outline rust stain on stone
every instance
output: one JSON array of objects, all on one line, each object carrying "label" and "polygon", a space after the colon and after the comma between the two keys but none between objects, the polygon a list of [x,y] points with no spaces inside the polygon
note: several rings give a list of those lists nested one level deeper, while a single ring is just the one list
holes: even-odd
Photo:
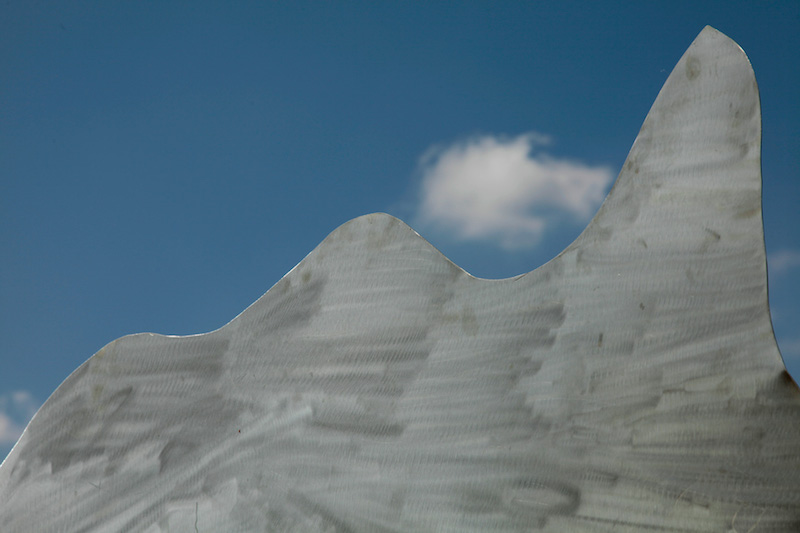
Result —
[{"label": "rust stain on stone", "polygon": [[800,393],[800,388],[793,378],[785,368],[781,373],[781,377],[783,382],[787,385],[796,393]]}]

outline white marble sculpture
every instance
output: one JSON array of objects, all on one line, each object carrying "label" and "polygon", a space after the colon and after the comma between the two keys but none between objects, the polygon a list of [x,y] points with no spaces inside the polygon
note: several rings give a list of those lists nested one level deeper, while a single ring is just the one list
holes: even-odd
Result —
[{"label": "white marble sculpture", "polygon": [[0,469],[0,533],[117,531],[442,532],[800,531],[800,391],[786,371],[776,345],[769,316],[760,193],[760,106],[754,74],[741,48],[718,31],[706,27],[677,64],[648,115],[611,193],[584,233],[555,259],[528,274],[505,280],[478,280],[457,267],[401,221],[384,214],[365,215],[339,227],[259,300],[220,330],[184,338],[141,333],[111,342],[68,377],[36,415]]}]

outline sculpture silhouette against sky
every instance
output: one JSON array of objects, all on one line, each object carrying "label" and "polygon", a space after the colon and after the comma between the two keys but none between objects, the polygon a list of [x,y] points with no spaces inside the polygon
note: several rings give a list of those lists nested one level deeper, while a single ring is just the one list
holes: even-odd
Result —
[{"label": "sculpture silhouette against sky", "polygon": [[360,217],[338,228],[261,298],[222,329],[191,337],[136,334],[111,342],[68,377],[36,415],[0,469],[0,531],[662,531],[796,531],[800,526],[800,391],[784,368],[769,319],[760,191],[760,112],[757,86],[747,57],[731,39],[706,27],[677,64],[648,115],[610,195],[582,235],[552,261],[526,275],[504,280],[477,280],[453,264],[401,221],[382,213]]}]

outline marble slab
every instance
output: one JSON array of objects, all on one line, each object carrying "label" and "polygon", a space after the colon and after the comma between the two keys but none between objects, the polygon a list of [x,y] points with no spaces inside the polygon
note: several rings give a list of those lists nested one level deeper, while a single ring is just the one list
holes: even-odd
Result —
[{"label": "marble slab", "polygon": [[366,215],[340,226],[253,305],[219,330],[196,336],[131,335],[110,343],[72,373],[39,410],[0,469],[0,531],[10,533],[116,531],[469,532],[800,531],[800,391],[785,369],[770,324],[761,205],[759,92],[748,58],[730,38],[707,26],[684,54],[661,90],[604,205],[578,239],[548,263],[524,275],[504,280],[478,280],[456,266],[400,220],[385,214]]}]

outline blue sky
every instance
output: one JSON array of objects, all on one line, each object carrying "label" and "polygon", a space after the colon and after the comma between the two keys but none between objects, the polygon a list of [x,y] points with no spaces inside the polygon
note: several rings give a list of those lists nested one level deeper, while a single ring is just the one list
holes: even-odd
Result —
[{"label": "blue sky", "polygon": [[[800,4],[796,2],[434,2],[218,3],[196,2],[38,2],[9,0],[0,9],[0,393],[0,458],[8,451],[27,420],[69,373],[108,342],[129,333],[193,334],[219,328],[257,299],[341,223],[365,213],[384,211],[404,219],[452,260],[476,276],[499,279],[532,270],[557,254],[577,236],[595,212],[621,166],[647,112],[669,72],[699,31],[708,23],[738,41],[752,61],[760,87],[763,119],[763,204],[770,272],[770,301],[777,338],[789,371],[800,377],[800,209]],[[493,175],[501,186],[486,187],[483,174]]]}]

